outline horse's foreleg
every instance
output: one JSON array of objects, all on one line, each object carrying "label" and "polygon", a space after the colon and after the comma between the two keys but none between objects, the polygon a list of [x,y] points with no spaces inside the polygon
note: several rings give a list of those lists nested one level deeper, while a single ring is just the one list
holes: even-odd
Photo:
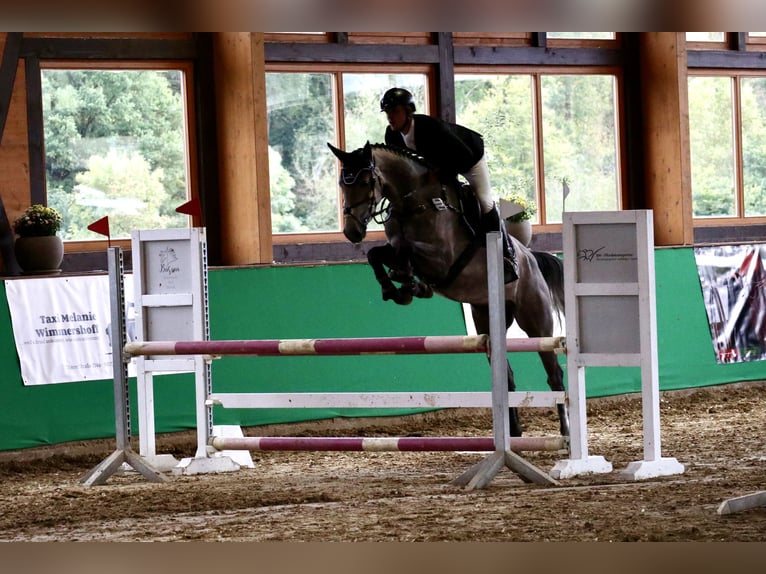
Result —
[{"label": "horse's foreleg", "polygon": [[396,303],[403,305],[409,304],[412,300],[412,294],[400,290],[392,281],[386,268],[395,269],[399,268],[397,255],[395,249],[388,243],[381,246],[377,246],[370,249],[367,254],[368,262],[372,268],[377,281],[381,285],[383,301],[392,300]]}]

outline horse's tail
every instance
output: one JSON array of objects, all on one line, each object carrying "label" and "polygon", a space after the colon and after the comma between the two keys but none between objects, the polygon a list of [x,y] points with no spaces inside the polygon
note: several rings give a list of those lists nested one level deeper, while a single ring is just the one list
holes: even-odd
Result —
[{"label": "horse's tail", "polygon": [[563,266],[563,261],[551,253],[545,252],[533,251],[532,253],[545,280],[549,288],[555,308],[559,315],[563,314],[565,309],[564,279]]}]

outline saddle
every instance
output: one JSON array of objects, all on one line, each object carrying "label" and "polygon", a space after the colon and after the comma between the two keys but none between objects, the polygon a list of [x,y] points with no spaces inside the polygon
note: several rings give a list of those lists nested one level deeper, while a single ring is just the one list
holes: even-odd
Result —
[{"label": "saddle", "polygon": [[460,214],[465,225],[476,242],[483,245],[483,236],[481,232],[481,207],[477,198],[469,184],[454,178],[453,181],[446,183],[443,187],[443,193],[446,197],[444,199],[448,205],[453,206],[455,211]]}]

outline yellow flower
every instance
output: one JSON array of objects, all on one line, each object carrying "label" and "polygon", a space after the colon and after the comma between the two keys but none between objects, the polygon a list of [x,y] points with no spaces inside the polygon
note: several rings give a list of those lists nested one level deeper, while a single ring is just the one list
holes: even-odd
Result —
[{"label": "yellow flower", "polygon": [[35,204],[25,210],[25,212],[15,221],[13,226],[15,233],[21,237],[50,236],[56,235],[61,226],[62,220],[62,216],[55,208],[43,206],[42,204]]},{"label": "yellow flower", "polygon": [[504,200],[522,207],[521,211],[507,218],[508,221],[515,222],[519,222],[532,219],[537,211],[536,204],[520,194],[510,193],[506,194],[500,193],[499,197]]}]

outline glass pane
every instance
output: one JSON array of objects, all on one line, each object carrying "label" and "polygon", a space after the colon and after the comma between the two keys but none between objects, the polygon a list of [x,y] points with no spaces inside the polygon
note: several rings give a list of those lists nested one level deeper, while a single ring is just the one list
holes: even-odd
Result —
[{"label": "glass pane", "polygon": [[724,77],[690,77],[688,82],[692,199],[693,217],[719,217],[736,215],[735,195],[734,150],[732,126],[732,79]]},{"label": "glass pane", "polygon": [[512,194],[519,194],[536,203],[534,137],[532,103],[532,80],[530,75],[455,75],[456,107],[457,122],[484,135],[485,152],[490,173],[490,179],[496,198]]},{"label": "glass pane", "polygon": [[187,166],[184,111],[183,71],[164,71],[42,70],[43,111],[48,204],[62,212],[63,223],[60,235],[65,240],[100,239],[86,226],[108,215],[112,238],[128,238],[132,229],[156,229],[188,226],[188,216],[175,212],[175,208],[187,201]]},{"label": "glass pane", "polygon": [[[380,111],[380,100],[385,92],[392,87],[400,87],[408,90],[414,95],[417,113],[427,113],[426,97],[427,77],[423,74],[386,74],[364,73],[344,73],[343,78],[345,143],[342,148],[350,151],[362,147],[367,143],[384,143],[387,124],[386,115]],[[370,220],[367,230],[382,230],[384,225]]]},{"label": "glass pane", "polygon": [[766,78],[742,78],[741,83],[742,145],[744,204],[744,216],[761,216],[766,215]]},{"label": "glass pane", "polygon": [[617,152],[615,78],[610,75],[557,75],[541,77],[544,173],[547,223],[561,223],[565,180],[570,191],[566,201],[566,211],[596,211],[620,209],[619,196],[619,161]]},{"label": "glass pane", "polygon": [[615,39],[615,32],[546,32],[546,37],[556,39]]},{"label": "glass pane", "polygon": [[723,42],[725,39],[725,32],[686,32],[686,40],[690,42]]},{"label": "glass pane", "polygon": [[339,231],[340,225],[337,179],[335,173],[335,159],[325,144],[336,141],[334,115],[334,79],[331,73],[266,73],[266,79],[272,233]]},{"label": "glass pane", "polygon": [[417,113],[428,113],[425,99],[426,89],[426,76],[422,74],[385,74],[363,73],[343,73],[345,140],[344,149],[351,150],[363,147],[366,142],[375,143],[383,143],[387,122],[385,114],[380,111],[380,100],[385,91],[393,87],[401,87],[410,91],[415,99]]}]

